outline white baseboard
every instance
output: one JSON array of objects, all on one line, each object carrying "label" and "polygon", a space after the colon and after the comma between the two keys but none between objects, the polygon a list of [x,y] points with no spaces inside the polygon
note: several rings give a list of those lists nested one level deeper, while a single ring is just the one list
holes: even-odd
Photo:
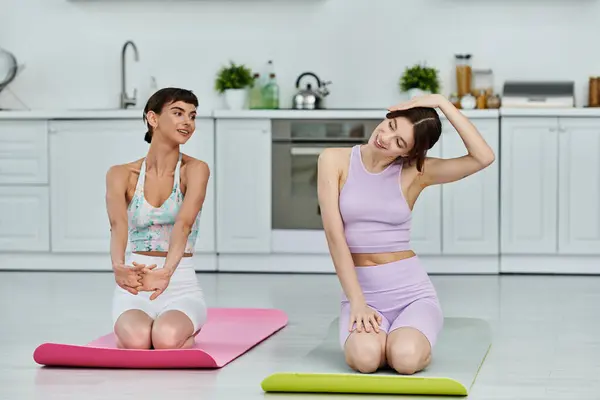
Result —
[{"label": "white baseboard", "polygon": [[[219,254],[218,259],[218,270],[222,272],[262,272],[285,273],[336,273],[329,255],[308,254]],[[497,256],[419,256],[428,273],[433,274],[498,274],[499,260]]]},{"label": "white baseboard", "polygon": [[570,256],[554,255],[548,256],[530,255],[502,255],[500,258],[500,273],[518,273],[541,274],[600,274],[600,256],[590,256],[586,255],[576,256]]},{"label": "white baseboard", "polygon": [[[419,256],[428,274],[488,274],[511,273],[538,274],[600,274],[600,256],[564,256],[558,255],[550,256],[528,255],[476,256],[426,256]],[[231,254],[195,253],[196,271],[203,272],[209,271],[232,272],[284,273],[335,273],[330,256],[322,254]],[[108,254],[85,254],[37,253],[0,253],[0,270],[49,271],[111,271],[110,258]]]},{"label": "white baseboard", "polygon": [[[0,253],[0,270],[50,271],[111,271],[112,268],[109,254],[96,253],[92,254],[79,253],[75,254],[49,253]],[[217,255],[209,253],[196,253],[194,256],[196,267],[196,271],[217,271]]]},{"label": "white baseboard", "polygon": [[498,256],[459,256],[449,255],[431,256],[426,255],[419,256],[426,270],[430,274],[498,274],[500,265]]},{"label": "white baseboard", "polygon": [[335,273],[335,271],[329,255],[309,254],[219,254],[218,259],[218,271],[223,272],[240,272],[305,273]]}]

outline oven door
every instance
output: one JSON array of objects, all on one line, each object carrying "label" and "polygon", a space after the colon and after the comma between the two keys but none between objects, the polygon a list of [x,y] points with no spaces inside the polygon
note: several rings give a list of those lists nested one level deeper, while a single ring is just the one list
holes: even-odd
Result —
[{"label": "oven door", "polygon": [[272,230],[323,230],[318,200],[317,187],[318,172],[317,168],[318,158],[322,151],[329,147],[350,147],[365,142],[360,139],[353,139],[329,141],[312,140],[297,140],[273,141],[272,188]]}]

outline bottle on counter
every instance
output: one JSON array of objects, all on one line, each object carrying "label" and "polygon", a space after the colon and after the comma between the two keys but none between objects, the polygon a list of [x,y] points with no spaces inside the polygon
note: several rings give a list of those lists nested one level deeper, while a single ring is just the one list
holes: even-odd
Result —
[{"label": "bottle on counter", "polygon": [[600,107],[600,77],[589,77],[588,94],[588,107]]},{"label": "bottle on counter", "polygon": [[261,68],[260,78],[258,82],[260,87],[264,87],[267,83],[268,85],[270,75],[276,73],[273,60],[268,60],[266,64]]},{"label": "bottle on counter", "polygon": [[254,77],[253,85],[250,89],[249,94],[249,109],[259,109],[263,108],[262,90],[261,86],[260,75],[259,73],[255,73],[253,77]]},{"label": "bottle on counter", "polygon": [[264,108],[269,109],[279,109],[279,86],[278,86],[275,73],[270,73],[268,81],[262,89],[262,103]]},{"label": "bottle on counter", "polygon": [[480,90],[476,97],[476,108],[479,109],[486,109],[487,107],[487,100],[488,96],[485,90]]}]

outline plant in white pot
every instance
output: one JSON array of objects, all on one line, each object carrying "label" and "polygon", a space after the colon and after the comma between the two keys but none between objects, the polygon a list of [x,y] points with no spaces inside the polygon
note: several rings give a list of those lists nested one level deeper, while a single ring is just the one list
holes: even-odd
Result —
[{"label": "plant in white pot", "polygon": [[411,98],[425,94],[438,93],[440,88],[440,84],[438,75],[438,71],[434,68],[424,65],[418,64],[411,67],[407,67],[401,77],[399,82],[401,91],[407,92],[409,97]]},{"label": "plant in white pot", "polygon": [[231,61],[230,64],[221,68],[218,72],[215,83],[215,90],[225,96],[225,100],[228,108],[236,110],[246,108],[248,88],[252,85],[254,78],[251,69],[246,67],[245,65],[238,65]]}]

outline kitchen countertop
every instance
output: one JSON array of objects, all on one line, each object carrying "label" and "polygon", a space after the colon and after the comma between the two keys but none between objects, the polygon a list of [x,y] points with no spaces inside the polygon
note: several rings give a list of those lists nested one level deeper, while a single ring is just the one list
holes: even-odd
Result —
[{"label": "kitchen countertop", "polygon": [[[143,115],[143,109],[91,109],[55,110],[49,109],[47,110],[0,110],[0,120],[4,119],[19,120],[33,120],[37,119],[48,120],[79,120],[77,119],[94,120],[123,119],[139,119],[141,122]],[[212,118],[212,112],[198,113],[198,118]]]},{"label": "kitchen countertop", "polygon": [[[215,118],[231,119],[257,118],[276,119],[292,119],[296,118],[305,119],[350,119],[375,119],[384,118],[386,113],[385,109],[330,109],[326,110],[242,110],[238,111],[232,110],[216,110],[212,113]],[[460,111],[470,119],[487,118],[496,118],[500,116],[546,117],[565,117],[569,116],[578,117],[600,117],[600,108],[502,108],[498,109],[474,110],[462,110]]]},{"label": "kitchen countertop", "polygon": [[[337,109],[315,110],[295,110],[291,109],[269,110],[217,110],[204,112],[200,111],[197,118],[240,119],[371,119],[384,119],[387,109]],[[83,119],[92,120],[115,119],[137,119],[142,120],[142,109],[92,109],[70,110],[49,110],[0,110],[0,120],[33,120],[37,119],[50,120],[74,120]],[[507,117],[600,117],[600,108],[500,108],[502,109],[478,110],[461,110],[469,119]]]},{"label": "kitchen countertop", "polygon": [[[387,111],[387,109],[342,109],[308,110],[283,109],[277,110],[228,110],[226,109],[198,113],[198,118],[247,119],[384,119]],[[111,110],[93,109],[83,110],[25,110],[21,111],[5,110],[0,111],[0,119],[44,119],[48,120],[99,119],[142,119],[142,109],[115,109]],[[498,117],[498,110],[474,110],[470,111],[462,111],[470,118],[491,118]]]},{"label": "kitchen countertop", "polygon": [[600,117],[600,108],[500,108],[500,116],[511,116],[536,117],[567,117],[571,116],[576,117]]},{"label": "kitchen countertop", "polygon": [[[213,117],[221,119],[251,119],[255,118],[259,119],[384,119],[387,112],[386,108],[380,109],[337,109],[315,110],[297,110],[291,109],[269,110],[214,110]],[[493,118],[498,117],[498,110],[471,110],[462,112],[470,118]]]}]

